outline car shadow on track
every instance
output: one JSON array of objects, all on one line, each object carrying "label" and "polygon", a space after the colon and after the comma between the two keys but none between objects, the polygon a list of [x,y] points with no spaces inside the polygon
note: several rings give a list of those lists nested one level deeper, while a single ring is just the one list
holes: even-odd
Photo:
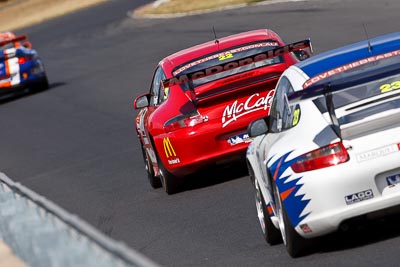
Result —
[{"label": "car shadow on track", "polygon": [[398,227],[400,224],[400,214],[398,215],[393,215],[371,221],[360,221],[346,231],[340,231],[323,237],[318,240],[318,249],[320,253],[326,253],[356,248],[394,238],[400,237],[400,228]]},{"label": "car shadow on track", "polygon": [[224,165],[218,165],[205,168],[198,171],[194,174],[186,176],[183,184],[181,190],[182,191],[194,190],[211,186],[226,182],[232,180],[248,176],[248,172],[247,167],[245,161],[239,161]]},{"label": "car shadow on track", "polygon": [[62,82],[55,82],[49,84],[49,88],[44,90],[38,91],[33,91],[27,88],[27,89],[15,92],[14,92],[0,96],[0,105],[3,104],[7,103],[33,95],[38,94],[45,92],[49,90],[52,90],[59,87],[66,85],[66,83]]}]

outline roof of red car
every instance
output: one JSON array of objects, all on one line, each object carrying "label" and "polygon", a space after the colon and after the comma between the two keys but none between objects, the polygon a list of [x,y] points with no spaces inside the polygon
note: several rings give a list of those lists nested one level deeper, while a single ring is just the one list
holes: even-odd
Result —
[{"label": "roof of red car", "polygon": [[164,66],[164,70],[165,68],[171,69],[184,63],[197,58],[216,52],[230,48],[236,46],[248,43],[270,39],[276,40],[283,45],[283,41],[281,39],[276,33],[271,30],[267,29],[261,29],[259,30],[255,30],[232,35],[218,39],[218,43],[214,40],[201,44],[182,50],[171,55],[163,59],[160,64]]}]

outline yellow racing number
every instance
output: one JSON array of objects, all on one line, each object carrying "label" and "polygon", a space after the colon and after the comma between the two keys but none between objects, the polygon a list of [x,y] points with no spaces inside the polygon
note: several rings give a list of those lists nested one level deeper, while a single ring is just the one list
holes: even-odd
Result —
[{"label": "yellow racing number", "polygon": [[231,53],[227,53],[218,57],[219,61],[221,61],[231,58],[233,58],[233,54]]},{"label": "yellow racing number", "polygon": [[393,82],[389,84],[389,83],[381,85],[380,88],[381,93],[384,93],[399,89],[400,89],[400,81],[396,81],[394,82]]},{"label": "yellow racing number", "polygon": [[170,93],[169,87],[168,87],[164,89],[164,93],[163,100],[167,100],[169,96],[169,91]]},{"label": "yellow racing number", "polygon": [[293,116],[292,125],[292,126],[296,126],[298,124],[300,115],[300,110],[298,107],[294,112]]}]

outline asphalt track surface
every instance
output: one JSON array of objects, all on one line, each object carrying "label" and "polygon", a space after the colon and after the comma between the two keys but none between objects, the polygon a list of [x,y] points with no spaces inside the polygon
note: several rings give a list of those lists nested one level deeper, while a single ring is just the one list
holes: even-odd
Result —
[{"label": "asphalt track surface", "polygon": [[252,187],[243,166],[218,170],[200,175],[186,186],[186,191],[168,197],[161,189],[153,190],[147,182],[139,145],[134,130],[135,113],[132,108],[132,101],[135,96],[148,90],[154,67],[161,58],[175,51],[213,39],[213,25],[219,37],[252,29],[270,28],[276,31],[289,43],[311,36],[317,53],[366,38],[362,24],[366,25],[370,37],[399,30],[400,22],[398,18],[399,0],[364,0],[344,1],[332,0],[286,3],[237,9],[221,12],[167,20],[134,20],[127,17],[125,12],[148,1],[119,0],[110,2],[35,26],[17,32],[27,33],[45,61],[52,88],[43,92],[4,101],[0,105],[0,169],[13,179],[41,194],[87,221],[115,239],[120,240],[164,266],[343,266],[398,265],[400,241],[399,219],[380,222],[349,233],[329,236],[309,255],[299,259],[290,259],[282,245],[270,247],[263,240],[256,216]]}]

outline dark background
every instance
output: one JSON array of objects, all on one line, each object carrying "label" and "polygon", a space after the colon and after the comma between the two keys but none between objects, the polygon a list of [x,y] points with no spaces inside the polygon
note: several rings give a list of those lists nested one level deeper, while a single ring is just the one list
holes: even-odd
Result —
[{"label": "dark background", "polygon": [[289,43],[310,37],[317,53],[366,38],[362,24],[366,25],[370,37],[397,31],[400,25],[398,14],[400,7],[400,1],[360,0],[346,1],[334,0],[295,2],[250,7],[215,13],[165,20],[131,19],[126,15],[128,11],[149,1],[113,1],[16,32],[27,34],[45,62],[51,85],[48,91],[0,102],[0,170],[14,180],[18,181],[92,224],[111,237],[124,242],[162,265],[170,266],[337,266],[396,265],[399,258],[400,236],[398,221],[380,222],[353,233],[329,236],[311,255],[295,260],[290,258],[282,245],[270,247],[263,240],[255,209],[253,191],[244,166],[201,174],[189,184],[184,192],[168,197],[161,189],[153,190],[148,183],[134,127],[135,112],[132,107],[134,97],[148,90],[154,67],[160,59],[181,49],[213,39],[213,26],[220,37],[252,29],[267,28],[275,30]]}]

